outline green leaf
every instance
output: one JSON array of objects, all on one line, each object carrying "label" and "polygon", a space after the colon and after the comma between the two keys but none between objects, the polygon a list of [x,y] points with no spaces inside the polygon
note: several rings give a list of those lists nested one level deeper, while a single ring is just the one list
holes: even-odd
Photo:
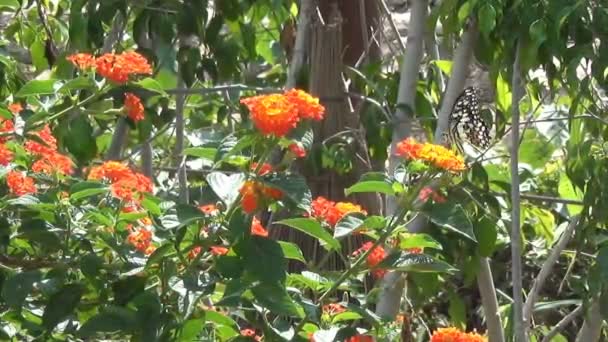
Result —
[{"label": "green leaf", "polygon": [[282,241],[278,241],[279,244],[282,250],[285,257],[285,258],[293,260],[297,260],[302,262],[306,264],[306,261],[301,250],[298,245],[293,243]]},{"label": "green leaf", "polygon": [[285,225],[298,230],[306,234],[318,239],[326,249],[331,250],[339,250],[341,247],[339,241],[333,238],[321,224],[317,220],[309,218],[294,218],[292,219],[288,219],[277,222],[277,224]]},{"label": "green leaf", "polygon": [[337,222],[334,228],[334,238],[338,239],[347,236],[351,234],[355,231],[359,229],[365,228],[364,223],[365,215],[358,213],[352,213],[344,216],[341,220]]},{"label": "green leaf", "polygon": [[97,144],[93,132],[93,127],[85,115],[80,115],[70,121],[69,121],[67,133],[64,137],[64,141],[67,148],[70,153],[73,154],[80,163],[85,163],[91,160],[97,155]]},{"label": "green leaf", "polygon": [[494,28],[496,24],[496,11],[492,5],[486,2],[480,9],[478,13],[479,27],[480,31],[487,36],[487,35],[491,33]]},{"label": "green leaf", "polygon": [[336,324],[340,322],[350,321],[357,320],[358,320],[364,317],[360,314],[356,312],[349,311],[345,311],[336,315],[332,318],[332,324]]},{"label": "green leaf", "polygon": [[604,246],[599,250],[596,261],[599,267],[600,273],[601,278],[604,283],[608,282],[608,246]]},{"label": "green leaf", "polygon": [[457,270],[449,264],[439,260],[431,256],[424,254],[416,254],[412,253],[402,252],[400,253],[393,253],[384,259],[377,267],[384,269],[396,270],[404,272],[425,273],[449,273]]},{"label": "green leaf", "polygon": [[50,298],[49,302],[45,308],[42,318],[42,323],[49,331],[54,329],[56,325],[68,317],[74,310],[79,303],[85,289],[79,284],[67,284]]},{"label": "green leaf", "polygon": [[451,323],[456,327],[460,328],[463,331],[466,327],[466,318],[467,320],[466,311],[466,306],[464,302],[461,297],[456,294],[452,294],[450,297],[448,312],[450,316]]},{"label": "green leaf", "polygon": [[192,148],[188,148],[184,149],[183,154],[193,156],[213,161],[217,152],[217,149],[213,148],[203,147],[190,147]]},{"label": "green leaf", "polygon": [[387,176],[383,173],[375,172],[363,174],[360,181],[345,190],[345,193],[347,196],[353,193],[365,193],[369,192],[374,193],[381,193],[389,195],[394,195],[395,193],[393,186],[394,180]]},{"label": "green leaf", "polygon": [[477,249],[480,255],[484,257],[490,257],[494,252],[497,239],[497,231],[496,222],[493,221],[486,217],[482,217],[475,225],[475,234],[478,240]]},{"label": "green leaf", "polygon": [[447,75],[451,75],[452,67],[453,62],[450,60],[436,60],[432,62],[441,70],[441,71]]},{"label": "green leaf", "polygon": [[19,9],[21,6],[19,1],[17,0],[0,0],[0,8],[6,7],[11,9],[14,10]]},{"label": "green leaf", "polygon": [[160,83],[156,80],[152,78],[146,78],[134,83],[137,85],[147,90],[164,95],[168,95],[167,94]]},{"label": "green leaf", "polygon": [[70,80],[63,85],[59,90],[60,92],[64,93],[68,93],[71,91],[86,89],[95,89],[96,86],[94,80],[90,77],[81,76]]},{"label": "green leaf", "polygon": [[160,247],[155,250],[149,257],[146,263],[146,268],[152,267],[151,266],[159,263],[162,259],[164,257],[168,254],[174,253],[175,252],[175,248],[173,244],[174,243],[169,242],[164,244]]},{"label": "green leaf", "polygon": [[252,276],[261,281],[266,282],[284,282],[286,275],[286,269],[287,263],[281,247],[278,242],[267,238],[252,235],[251,239],[244,240],[238,244],[234,248],[238,255],[242,257],[245,268]]},{"label": "green leaf", "polygon": [[241,187],[245,181],[245,176],[241,173],[233,174],[229,176],[224,174],[220,172],[213,172],[207,175],[206,179],[210,186],[216,194],[226,205],[226,206],[230,207],[239,195],[239,191]]},{"label": "green leaf", "polygon": [[[105,193],[109,190],[109,187],[101,183],[95,182],[83,182],[78,184],[81,185],[85,184],[90,186],[89,188],[85,188],[74,193],[70,194],[70,201],[76,201],[93,196],[100,194]],[[81,186],[78,188],[82,188]]]},{"label": "green leaf", "polygon": [[202,211],[198,207],[190,205],[184,204],[178,204],[176,207],[177,216],[179,223],[178,227],[182,227],[190,224],[196,221],[201,221],[206,219],[206,217]]},{"label": "green leaf", "polygon": [[469,218],[463,208],[460,204],[456,204],[449,202],[444,203],[435,203],[431,208],[430,212],[424,212],[434,224],[463,236],[477,243],[474,233],[472,224]]},{"label": "green leaf", "polygon": [[273,187],[280,189],[285,195],[289,199],[300,209],[306,211],[310,210],[312,199],[312,195],[305,179],[299,175],[288,173],[274,173],[263,177],[263,182]]},{"label": "green leaf", "polygon": [[55,94],[62,84],[53,78],[48,80],[32,80],[26,83],[15,95],[15,97],[22,97],[40,95],[44,95]]},{"label": "green leaf", "polygon": [[293,317],[303,318],[305,316],[303,308],[292,300],[287,293],[284,287],[278,285],[265,283],[261,283],[251,289],[252,292],[256,300],[264,307],[275,314]]},{"label": "green leaf", "polygon": [[413,248],[431,248],[439,250],[442,250],[442,245],[434,239],[429,235],[425,234],[411,234],[407,233],[400,236],[400,241],[399,248],[405,250]]},{"label": "green leaf", "polygon": [[117,332],[130,333],[137,325],[137,321],[135,312],[129,309],[117,306],[111,306],[106,308],[100,313],[87,320],[78,331],[78,335],[84,338],[90,337],[98,333],[113,333]]},{"label": "green leaf", "polygon": [[[568,177],[565,173],[561,173],[560,176],[558,188],[558,192],[561,198],[573,200],[577,200],[582,201],[583,195],[572,183]],[[578,215],[583,209],[581,205],[576,205],[568,204],[567,206],[568,212],[571,216]]]},{"label": "green leaf", "polygon": [[20,308],[27,296],[32,290],[34,283],[35,283],[41,280],[41,272],[37,271],[29,271],[16,274],[10,277],[3,282],[2,293],[3,298],[8,305],[14,308]]},{"label": "green leaf", "polygon": [[38,72],[48,69],[48,62],[45,55],[45,44],[40,39],[36,39],[30,46],[30,54],[32,58],[32,62]]}]

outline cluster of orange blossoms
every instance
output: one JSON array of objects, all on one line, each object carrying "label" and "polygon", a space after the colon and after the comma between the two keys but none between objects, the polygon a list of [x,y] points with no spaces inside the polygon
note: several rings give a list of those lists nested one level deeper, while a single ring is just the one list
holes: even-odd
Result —
[{"label": "cluster of orange blossoms", "polygon": [[414,160],[418,160],[426,162],[432,165],[432,166],[454,172],[464,171],[465,167],[464,159],[460,156],[456,154],[451,150],[444,147],[444,146],[427,143],[420,143],[412,138],[407,138],[397,144],[395,155]]},{"label": "cluster of orange blossoms", "polygon": [[[243,184],[239,190],[241,197],[241,205],[244,211],[251,214],[268,204],[270,202],[278,200],[282,198],[283,192],[276,188],[267,185],[261,182],[254,180],[248,180]],[[265,163],[261,165],[254,163],[250,166],[252,171],[257,171],[258,176],[263,176],[272,172],[274,168],[269,164]]]},{"label": "cluster of orange blossoms", "polygon": [[87,179],[94,180],[108,180],[111,184],[110,188],[114,197],[118,198],[130,203],[138,204],[143,198],[143,193],[151,193],[154,188],[150,179],[142,174],[134,171],[127,166],[117,161],[108,161],[103,164],[92,168]]},{"label": "cluster of orange blossoms", "polygon": [[126,83],[131,75],[147,75],[152,74],[152,69],[146,58],[134,51],[130,51],[119,54],[107,53],[98,57],[85,53],[79,53],[67,57],[67,59],[80,69],[94,69],[100,75],[116,83],[121,84]]},{"label": "cluster of orange blossoms", "polygon": [[424,187],[420,192],[418,196],[418,199],[423,203],[427,202],[430,197],[434,202],[439,203],[445,203],[447,199],[439,193],[431,188],[432,187]]},{"label": "cluster of orange blossoms", "polygon": [[329,303],[331,304],[323,305],[322,309],[323,313],[330,315],[335,315],[343,312],[347,310],[346,309],[343,305],[336,303]]},{"label": "cluster of orange blossoms", "polygon": [[324,118],[325,108],[320,104],[318,99],[301,90],[292,89],[279,94],[260,95],[241,99],[241,103],[249,109],[253,123],[258,130],[264,135],[273,135],[277,137],[283,137],[296,127],[300,120],[311,120],[318,121]]},{"label": "cluster of orange blossoms", "polygon": [[[343,341],[345,342],[374,342],[374,338],[371,336],[358,334],[358,335],[353,336],[348,338]],[[316,341],[312,333],[310,333],[309,336],[309,342],[316,342]]]},{"label": "cluster of orange blossoms", "polygon": [[[0,165],[6,166],[12,161],[13,157],[13,152],[8,149],[4,143],[10,139],[4,135],[0,135]],[[13,120],[8,119],[4,118],[0,118],[0,134],[9,134],[14,132],[14,124]],[[9,110],[15,115],[19,113],[23,108],[19,103],[14,103],[8,106]]]},{"label": "cluster of orange blossoms", "polygon": [[297,158],[302,158],[306,157],[307,152],[306,152],[305,148],[298,143],[293,143],[288,146],[289,151]]},{"label": "cluster of orange blossoms", "polygon": [[[373,268],[382,262],[387,256],[386,252],[382,246],[376,246],[372,251],[366,258],[367,265],[369,268]],[[373,242],[366,242],[357,250],[353,254],[355,257],[361,254],[366,252],[373,246]],[[376,269],[372,271],[372,275],[376,278],[383,278],[387,271],[383,269]]]},{"label": "cluster of orange blossoms", "polygon": [[333,227],[346,215],[350,213],[361,213],[367,216],[367,212],[360,206],[349,202],[337,202],[331,201],[321,196],[312,201],[312,216],[326,222],[329,226]]},{"label": "cluster of orange blossoms", "polygon": [[458,329],[453,327],[443,328],[438,329],[433,333],[431,337],[430,342],[486,342],[488,341],[487,337],[480,335],[476,333],[469,333],[463,332]]},{"label": "cluster of orange blossoms", "polygon": [[154,252],[155,248],[152,244],[152,239],[153,235],[151,231],[143,227],[141,227],[136,229],[132,229],[130,233],[127,238],[127,241],[132,245],[139,251],[147,255],[148,255]]},{"label": "cluster of orange blossoms", "polygon": [[251,337],[254,341],[262,341],[262,336],[257,335],[254,329],[246,328],[248,329],[242,329],[240,332],[241,336],[247,337]]},{"label": "cluster of orange blossoms", "polygon": [[7,184],[11,192],[16,195],[19,196],[36,193],[37,191],[33,178],[25,176],[22,172],[16,171],[9,171],[6,177]]},{"label": "cluster of orange blossoms", "polygon": [[135,123],[144,119],[144,107],[141,101],[141,99],[132,93],[126,93],[125,98],[124,107],[128,117],[132,119]]},{"label": "cluster of orange blossoms", "polygon": [[40,158],[32,165],[32,170],[35,172],[50,174],[56,173],[65,175],[73,173],[73,164],[70,158],[57,152],[57,142],[52,134],[47,124],[43,129],[35,133],[36,135],[44,144],[31,140],[27,141],[24,146],[27,151]]}]

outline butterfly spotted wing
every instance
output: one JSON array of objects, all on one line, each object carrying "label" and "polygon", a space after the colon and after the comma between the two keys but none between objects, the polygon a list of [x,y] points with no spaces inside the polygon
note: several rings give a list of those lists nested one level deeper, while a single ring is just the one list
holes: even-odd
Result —
[{"label": "butterfly spotted wing", "polygon": [[489,129],[487,125],[480,115],[480,103],[479,101],[480,89],[473,87],[467,87],[457,99],[452,110],[449,120],[449,127],[448,136],[450,143],[455,144],[462,154],[464,150],[461,143],[467,142],[476,147],[483,149],[488,148],[491,140]]}]

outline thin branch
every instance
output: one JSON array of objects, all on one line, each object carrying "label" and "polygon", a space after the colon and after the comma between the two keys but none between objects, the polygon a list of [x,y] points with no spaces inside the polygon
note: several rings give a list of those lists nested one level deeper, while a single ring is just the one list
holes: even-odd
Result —
[{"label": "thin branch", "polygon": [[389,26],[397,38],[398,43],[400,50],[402,54],[405,54],[406,48],[405,44],[401,39],[400,33],[394,20],[391,12],[387,5],[385,0],[379,0],[378,2],[380,6],[379,6],[386,18],[387,17],[389,21]]},{"label": "thin branch", "polygon": [[554,326],[544,337],[541,342],[550,342],[554,336],[555,336],[561,331],[575,319],[583,312],[583,305],[579,305],[578,307],[567,315]]},{"label": "thin branch", "polygon": [[510,148],[511,158],[510,168],[511,172],[511,199],[512,211],[511,219],[512,223],[511,230],[511,245],[513,296],[514,303],[512,307],[513,315],[513,333],[515,342],[526,342],[527,330],[527,322],[524,321],[523,312],[522,275],[522,253],[521,238],[520,215],[520,207],[521,203],[520,196],[519,160],[518,156],[519,148],[519,128],[520,120],[519,101],[523,96],[524,90],[522,86],[520,61],[521,49],[522,49],[520,40],[518,40],[515,55],[515,59],[513,67],[512,90],[512,125],[517,128],[512,131],[511,136],[511,144]]},{"label": "thin branch", "polygon": [[603,319],[600,310],[600,306],[599,297],[592,298],[592,303],[588,311],[583,325],[579,331],[577,335],[576,342],[595,342],[599,340],[601,333],[601,328]]},{"label": "thin branch", "polygon": [[[583,206],[585,202],[577,200],[566,199],[549,196],[534,194],[524,193],[520,193],[520,197],[523,199],[531,200],[548,202],[553,203],[557,203],[571,205],[576,205]],[[495,192],[493,191],[489,193],[496,196],[506,197],[510,195],[506,193]]]},{"label": "thin branch", "polygon": [[[418,79],[418,75],[423,55],[423,43],[426,20],[428,13],[428,0],[413,0],[412,3],[410,28],[408,32],[407,45],[403,58],[397,103],[400,104],[395,114],[396,121],[393,130],[391,149],[391,154],[389,158],[388,173],[392,175],[400,162],[394,155],[397,143],[411,134],[411,112],[415,107],[416,86]],[[393,271],[383,279],[383,290],[376,307],[376,315],[387,318],[394,318],[398,312],[405,283],[400,272]],[[397,202],[392,198],[387,198],[386,209],[387,214],[394,215],[397,210]],[[409,107],[409,111],[405,109]]]},{"label": "thin branch", "polygon": [[290,89],[295,87],[297,83],[297,77],[304,64],[306,58],[310,37],[310,23],[313,16],[314,6],[314,0],[302,0],[300,4],[299,13],[299,18],[296,31],[296,36],[292,58],[289,66],[286,84],[286,88]]},{"label": "thin branch", "polygon": [[539,293],[543,286],[553,267],[558,260],[562,252],[570,240],[574,231],[578,226],[580,218],[579,216],[574,216],[560,238],[551,251],[548,257],[543,264],[533,284],[532,288],[528,294],[523,310],[523,316],[524,322],[531,322],[534,304],[537,300]]},{"label": "thin branch", "polygon": [[201,95],[216,92],[222,92],[228,90],[234,90],[253,91],[263,93],[274,93],[281,92],[283,89],[263,87],[250,86],[243,84],[231,84],[229,85],[224,85],[212,87],[204,88],[176,88],[164,90],[171,95]]},{"label": "thin branch", "polygon": [[487,332],[489,341],[496,342],[504,342],[504,333],[502,327],[496,292],[490,265],[488,258],[483,257],[479,259],[479,270],[477,276],[477,281],[487,325]]},{"label": "thin branch", "polygon": [[[176,120],[175,118],[176,141],[173,152],[174,162],[174,166],[178,168],[179,196],[181,203],[188,203],[188,190],[185,157],[184,158],[183,153],[185,142],[185,120],[184,115],[185,97],[184,93],[176,95]],[[187,89],[180,74],[178,74],[178,89]]]}]

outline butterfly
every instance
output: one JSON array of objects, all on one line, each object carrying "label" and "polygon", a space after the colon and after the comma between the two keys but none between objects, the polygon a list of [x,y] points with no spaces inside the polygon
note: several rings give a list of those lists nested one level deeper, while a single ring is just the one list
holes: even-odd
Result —
[{"label": "butterfly", "polygon": [[449,119],[449,127],[447,135],[449,143],[456,146],[460,153],[464,154],[463,142],[467,142],[476,147],[482,149],[489,147],[491,139],[489,127],[480,115],[480,102],[479,98],[481,94],[481,89],[474,87],[468,87],[458,97],[452,109]]}]

